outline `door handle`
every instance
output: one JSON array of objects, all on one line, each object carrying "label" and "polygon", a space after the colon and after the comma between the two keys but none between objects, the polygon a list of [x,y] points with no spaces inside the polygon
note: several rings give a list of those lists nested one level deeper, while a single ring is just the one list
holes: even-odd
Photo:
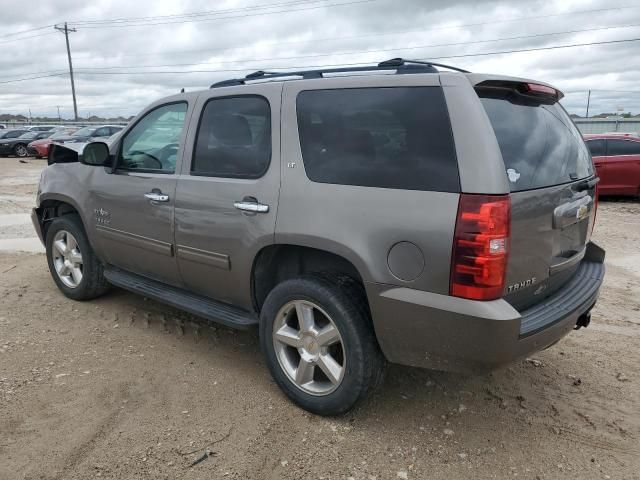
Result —
[{"label": "door handle", "polygon": [[246,199],[242,201],[234,202],[234,207],[239,210],[255,213],[266,213],[270,210],[268,205],[259,203],[257,200],[253,199],[249,200],[250,199]]},{"label": "door handle", "polygon": [[169,200],[169,196],[160,192],[161,191],[151,191],[153,192],[146,193],[145,192],[144,197],[152,201],[159,202],[168,202]]}]

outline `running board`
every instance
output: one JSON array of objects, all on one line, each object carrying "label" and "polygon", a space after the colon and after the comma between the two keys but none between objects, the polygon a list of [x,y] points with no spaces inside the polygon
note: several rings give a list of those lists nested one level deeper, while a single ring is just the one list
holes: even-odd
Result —
[{"label": "running board", "polygon": [[105,278],[114,285],[190,313],[233,328],[246,329],[258,325],[258,320],[256,315],[236,307],[213,300],[175,287],[169,286],[158,281],[112,267],[107,267],[104,271]]}]

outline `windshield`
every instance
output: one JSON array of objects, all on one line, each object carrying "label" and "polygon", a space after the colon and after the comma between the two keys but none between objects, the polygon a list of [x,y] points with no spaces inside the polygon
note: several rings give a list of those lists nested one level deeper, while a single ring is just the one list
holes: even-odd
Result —
[{"label": "windshield", "polygon": [[494,130],[502,155],[512,191],[521,191],[557,185],[593,176],[593,166],[590,154],[579,132],[563,108],[557,102],[552,104],[542,104],[530,99],[524,99],[511,91],[501,92],[480,90],[479,95]]},{"label": "windshield", "polygon": [[48,138],[50,138],[55,140],[56,139],[64,138],[74,134],[75,133],[77,133],[73,131],[63,131],[55,133],[53,135]]},{"label": "windshield", "polygon": [[21,135],[19,138],[26,139],[31,139],[36,138],[39,134],[40,132],[35,131],[33,132],[27,132]]},{"label": "windshield", "polygon": [[97,127],[84,127],[77,131],[72,134],[72,136],[89,136],[93,133],[96,128]]}]

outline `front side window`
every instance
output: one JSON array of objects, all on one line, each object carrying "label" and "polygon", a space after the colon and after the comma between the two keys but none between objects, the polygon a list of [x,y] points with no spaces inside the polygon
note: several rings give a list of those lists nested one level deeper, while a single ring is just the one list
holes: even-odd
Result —
[{"label": "front side window", "polygon": [[624,140],[610,139],[607,141],[608,145],[608,156],[633,155],[640,155],[640,142],[633,141],[629,140]]},{"label": "front side window", "polygon": [[593,157],[597,157],[606,155],[605,150],[605,140],[599,139],[594,140],[589,140],[585,142],[592,156]]},{"label": "front side window", "polygon": [[191,171],[195,175],[237,178],[259,178],[267,171],[271,157],[271,115],[269,103],[265,98],[257,96],[242,96],[212,99],[205,105],[199,125]]},{"label": "front side window", "polygon": [[302,91],[297,98],[297,114],[299,135],[305,171],[309,179],[313,182],[383,188],[452,192],[460,192],[458,167],[449,118],[442,89],[438,87],[385,87]]},{"label": "front side window", "polygon": [[129,131],[125,135],[122,142],[118,164],[118,169],[133,170],[156,171],[163,173],[174,173],[175,169],[179,144],[185,121],[187,105],[184,101],[159,107],[149,112]]}]

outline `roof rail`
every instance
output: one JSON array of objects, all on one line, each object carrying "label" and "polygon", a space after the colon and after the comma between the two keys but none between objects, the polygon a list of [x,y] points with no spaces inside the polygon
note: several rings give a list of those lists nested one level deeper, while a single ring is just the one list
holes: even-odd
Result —
[{"label": "roof rail", "polygon": [[470,73],[469,71],[448,65],[425,61],[411,60],[399,58],[395,58],[378,63],[377,65],[357,67],[350,67],[323,69],[294,71],[284,72],[273,72],[260,70],[249,74],[242,78],[224,80],[213,84],[209,88],[243,85],[250,81],[289,77],[302,77],[302,79],[323,78],[324,74],[357,72],[376,71],[395,70],[397,74],[424,73],[438,73],[437,67],[444,68],[464,73]]}]

